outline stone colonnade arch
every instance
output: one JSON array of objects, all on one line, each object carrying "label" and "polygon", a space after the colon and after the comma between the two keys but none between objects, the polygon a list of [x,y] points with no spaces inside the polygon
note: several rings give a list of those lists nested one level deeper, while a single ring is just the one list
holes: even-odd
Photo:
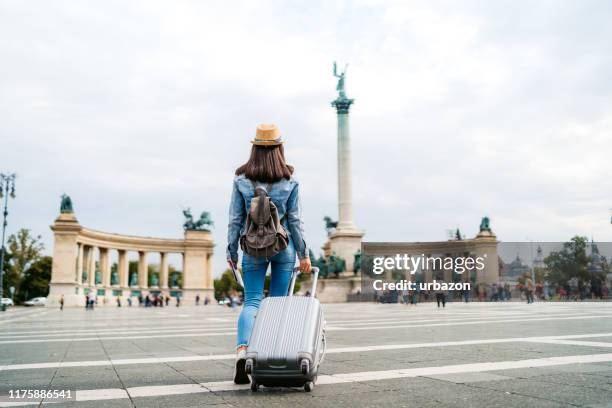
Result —
[{"label": "stone colonnade arch", "polygon": [[[126,299],[131,296],[144,295],[151,292],[182,297],[181,301],[192,304],[196,296],[213,298],[212,258],[214,245],[209,231],[195,230],[185,230],[184,239],[168,239],[123,235],[98,231],[81,226],[73,213],[61,213],[51,227],[54,233],[54,244],[52,274],[47,306],[57,306],[62,295],[66,306],[83,306],[86,293],[95,290],[98,297],[98,303],[115,304],[117,296]],[[183,278],[182,287],[172,287],[168,258],[169,254],[181,254],[183,259],[182,272]],[[159,278],[150,282],[148,274],[148,254],[159,253]],[[129,252],[138,253],[138,267],[135,276],[129,276]],[[117,254],[117,269],[113,274],[111,263],[111,254],[114,250]],[[100,271],[96,277],[96,263]]]}]

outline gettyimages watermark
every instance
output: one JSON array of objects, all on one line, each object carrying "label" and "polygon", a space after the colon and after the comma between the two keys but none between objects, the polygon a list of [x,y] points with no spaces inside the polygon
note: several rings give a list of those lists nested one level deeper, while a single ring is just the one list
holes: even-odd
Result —
[{"label": "gettyimages watermark", "polygon": [[612,242],[594,242],[583,237],[576,237],[566,242],[500,242],[495,239],[461,239],[438,242],[363,242],[361,252],[361,293],[378,297],[389,294],[404,295],[408,292],[462,294],[472,291],[481,286],[504,285],[512,288],[523,285],[530,280],[535,284],[558,287],[577,286],[581,284],[597,287],[602,286],[612,277]]},{"label": "gettyimages watermark", "polygon": [[386,290],[432,290],[436,291],[443,290],[470,290],[470,282],[458,281],[445,282],[434,279],[430,282],[403,279],[387,281],[383,275],[390,271],[389,277],[393,279],[393,272],[397,272],[412,276],[416,275],[420,271],[449,271],[460,275],[468,271],[484,271],[487,254],[480,256],[459,256],[455,257],[449,256],[434,256],[422,254],[416,255],[404,253],[391,256],[379,255],[371,255],[371,273],[367,276],[378,275],[381,279],[373,279],[372,286],[375,291]]}]

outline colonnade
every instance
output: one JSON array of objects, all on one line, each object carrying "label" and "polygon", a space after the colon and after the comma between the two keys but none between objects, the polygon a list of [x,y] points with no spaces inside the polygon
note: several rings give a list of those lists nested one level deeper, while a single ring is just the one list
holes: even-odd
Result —
[{"label": "colonnade", "polygon": [[[169,252],[134,251],[138,254],[136,275],[129,273],[129,250],[98,247],[77,242],[78,250],[77,255],[76,282],[80,285],[91,287],[99,285],[105,287],[118,287],[122,288],[135,287],[142,289],[153,288],[167,289],[170,287],[178,289],[179,285],[172,285],[169,281],[169,265],[168,260]],[[151,276],[149,276],[149,256],[155,253],[159,254],[159,274],[157,284],[150,284]],[[112,271],[111,256],[113,251],[117,252],[116,277]],[[98,269],[100,273],[100,279],[98,279]]]},{"label": "colonnade", "polygon": [[[210,232],[199,230],[185,230],[183,239],[167,239],[124,235],[101,232],[83,227],[78,223],[74,213],[61,213],[51,227],[54,233],[53,268],[47,305],[55,305],[63,295],[66,305],[82,305],[86,294],[94,290],[99,299],[112,304],[116,297],[137,296],[151,292],[159,292],[164,295],[179,296],[187,302],[199,295],[213,297],[212,257],[214,245]],[[182,256],[182,285],[172,281],[169,271],[169,258],[173,253]],[[148,263],[154,254],[159,254],[159,276],[154,278],[149,277]],[[129,265],[130,253],[138,253],[137,269],[130,277]],[[116,254],[116,273],[111,260]]]}]

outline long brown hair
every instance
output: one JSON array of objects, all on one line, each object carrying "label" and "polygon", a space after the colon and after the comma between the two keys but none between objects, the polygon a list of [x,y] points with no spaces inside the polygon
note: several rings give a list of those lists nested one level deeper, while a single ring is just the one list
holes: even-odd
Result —
[{"label": "long brown hair", "polygon": [[286,164],[283,145],[279,144],[274,146],[267,146],[253,145],[249,159],[246,163],[236,169],[235,175],[244,174],[247,179],[267,183],[273,183],[279,181],[284,178],[289,180],[295,169],[291,166]]}]

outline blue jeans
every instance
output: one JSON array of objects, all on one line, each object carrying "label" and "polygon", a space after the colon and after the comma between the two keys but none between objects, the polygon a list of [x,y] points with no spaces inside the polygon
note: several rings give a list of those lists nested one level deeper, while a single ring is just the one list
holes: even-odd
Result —
[{"label": "blue jeans", "polygon": [[268,259],[264,257],[255,257],[247,254],[243,254],[242,264],[244,287],[244,305],[238,320],[237,335],[237,346],[244,346],[248,345],[257,312],[264,297],[264,284],[268,265],[271,264],[271,277],[269,291],[269,296],[286,296],[287,294],[292,273],[296,260],[296,254],[291,238],[288,247],[283,251]]}]

